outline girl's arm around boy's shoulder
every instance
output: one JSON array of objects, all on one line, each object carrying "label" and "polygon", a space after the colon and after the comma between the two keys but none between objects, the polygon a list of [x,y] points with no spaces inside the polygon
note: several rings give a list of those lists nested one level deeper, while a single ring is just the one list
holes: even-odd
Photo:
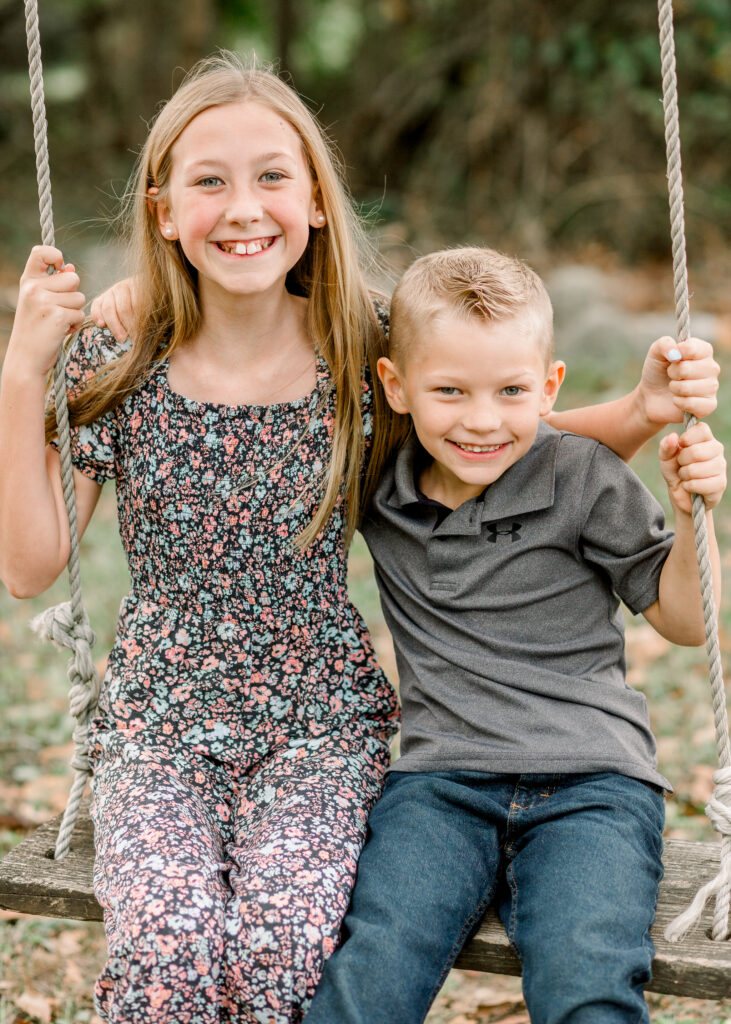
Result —
[{"label": "girl's arm around boy's shoulder", "polygon": [[681,422],[685,411],[701,419],[715,410],[720,368],[714,359],[712,346],[708,342],[695,338],[679,343],[667,336],[652,343],[645,360],[640,382],[630,393],[616,400],[588,407],[551,413],[546,420],[557,428],[588,436],[600,441],[626,460],[630,459],[648,439],[669,423]]},{"label": "girl's arm around boy's shoulder", "polygon": [[[17,310],[3,368],[0,390],[0,578],[16,597],[26,597],[42,592],[58,577],[69,556],[69,532],[61,484],[60,461],[57,453],[45,443],[46,380],[64,336],[83,322],[84,295],[79,291],[79,280],[72,266],[64,265],[62,254],[52,246],[38,246],[32,251],[21,279]],[[101,487],[75,470],[77,512],[79,532],[83,533],[98,499]],[[58,272],[48,275],[48,267],[52,267]]]},{"label": "girl's arm around boy's shoulder", "polygon": [[692,494],[699,494],[705,500],[709,555],[712,570],[716,607],[721,601],[721,566],[711,510],[720,502],[726,487],[726,463],[723,446],[713,435],[707,423],[698,422],[682,435],[670,434],[662,439],[660,445],[660,462],[674,514],[675,528],[673,543],[660,577],[658,600],[644,611],[644,615],[658,633],[675,643],[693,646],[704,644],[705,633],[692,512]]}]

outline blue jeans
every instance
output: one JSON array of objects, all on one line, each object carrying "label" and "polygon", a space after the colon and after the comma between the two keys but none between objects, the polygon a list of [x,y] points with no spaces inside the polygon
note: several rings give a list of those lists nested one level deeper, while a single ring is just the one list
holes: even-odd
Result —
[{"label": "blue jeans", "polygon": [[642,990],[649,977],[654,948],[650,936],[660,879],[664,801],[660,790],[620,774],[508,775],[471,772],[403,773],[391,772],[383,794],[370,815],[368,840],[360,859],[351,905],[343,925],[341,945],[330,958],[306,1018],[306,1024],[413,1024],[423,1021],[454,960],[490,903],[495,903],[510,940],[522,962],[524,993],[532,1024],[629,1024],[650,1021]]}]

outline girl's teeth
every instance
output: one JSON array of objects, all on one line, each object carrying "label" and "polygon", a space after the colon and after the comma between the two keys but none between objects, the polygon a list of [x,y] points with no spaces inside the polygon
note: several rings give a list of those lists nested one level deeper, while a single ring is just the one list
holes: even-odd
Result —
[{"label": "girl's teeth", "polygon": [[482,446],[477,446],[471,445],[462,444],[458,445],[464,450],[471,452],[476,452],[483,453],[487,452],[494,451],[501,447],[500,445]]},{"label": "girl's teeth", "polygon": [[236,243],[233,249],[233,252],[238,255],[252,255],[262,251],[266,246],[260,241],[254,241],[249,243],[241,242]]}]

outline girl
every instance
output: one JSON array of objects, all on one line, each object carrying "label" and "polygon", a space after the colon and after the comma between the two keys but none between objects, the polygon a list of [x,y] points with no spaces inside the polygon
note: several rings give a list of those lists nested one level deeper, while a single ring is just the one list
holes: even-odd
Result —
[{"label": "girl", "polygon": [[[84,328],[68,357],[79,530],[83,535],[105,479],[115,479],[120,525],[133,584],[122,608],[92,737],[96,893],[105,913],[110,957],[95,988],[99,1015],[116,1023],[301,1022],[347,906],[369,809],[379,793],[398,714],[394,694],[377,665],[363,621],[347,599],[345,552],[365,499],[399,433],[370,383],[384,334],[359,267],[357,228],[322,134],[299,98],[275,77],[222,56],[198,67],[161,111],[143,150],[132,198],[136,260],[134,341],[121,343],[106,329]],[[61,573],[69,548],[52,414],[44,415],[44,382],[61,338],[83,322],[79,279],[57,249],[34,248],[24,273],[0,394],[0,576],[17,597],[41,592]],[[562,423],[598,433],[626,454],[678,413],[675,400],[701,415],[713,408],[717,368],[704,342],[689,342],[667,388],[666,338],[652,347],[639,389],[610,407],[564,415]]]}]

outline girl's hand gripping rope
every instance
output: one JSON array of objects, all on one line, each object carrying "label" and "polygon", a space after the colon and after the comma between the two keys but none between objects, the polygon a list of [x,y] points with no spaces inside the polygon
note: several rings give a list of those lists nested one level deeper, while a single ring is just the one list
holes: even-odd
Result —
[{"label": "girl's hand gripping rope", "polygon": [[[54,365],[60,345],[66,335],[76,330],[83,323],[85,297],[79,290],[79,278],[72,264],[64,265],[62,253],[55,247],[41,245],[33,248],[20,281],[17,309],[8,348],[8,357],[23,364],[26,370],[44,377]],[[58,273],[49,273],[49,268],[54,268]]]},{"label": "girl's hand gripping rope", "polygon": [[708,342],[694,337],[679,343],[669,337],[662,337],[651,345],[644,363],[641,380],[637,392],[644,414],[648,422],[661,425],[683,421],[683,413],[687,412],[700,419],[710,415],[716,408],[720,367],[713,357],[713,348]]}]

